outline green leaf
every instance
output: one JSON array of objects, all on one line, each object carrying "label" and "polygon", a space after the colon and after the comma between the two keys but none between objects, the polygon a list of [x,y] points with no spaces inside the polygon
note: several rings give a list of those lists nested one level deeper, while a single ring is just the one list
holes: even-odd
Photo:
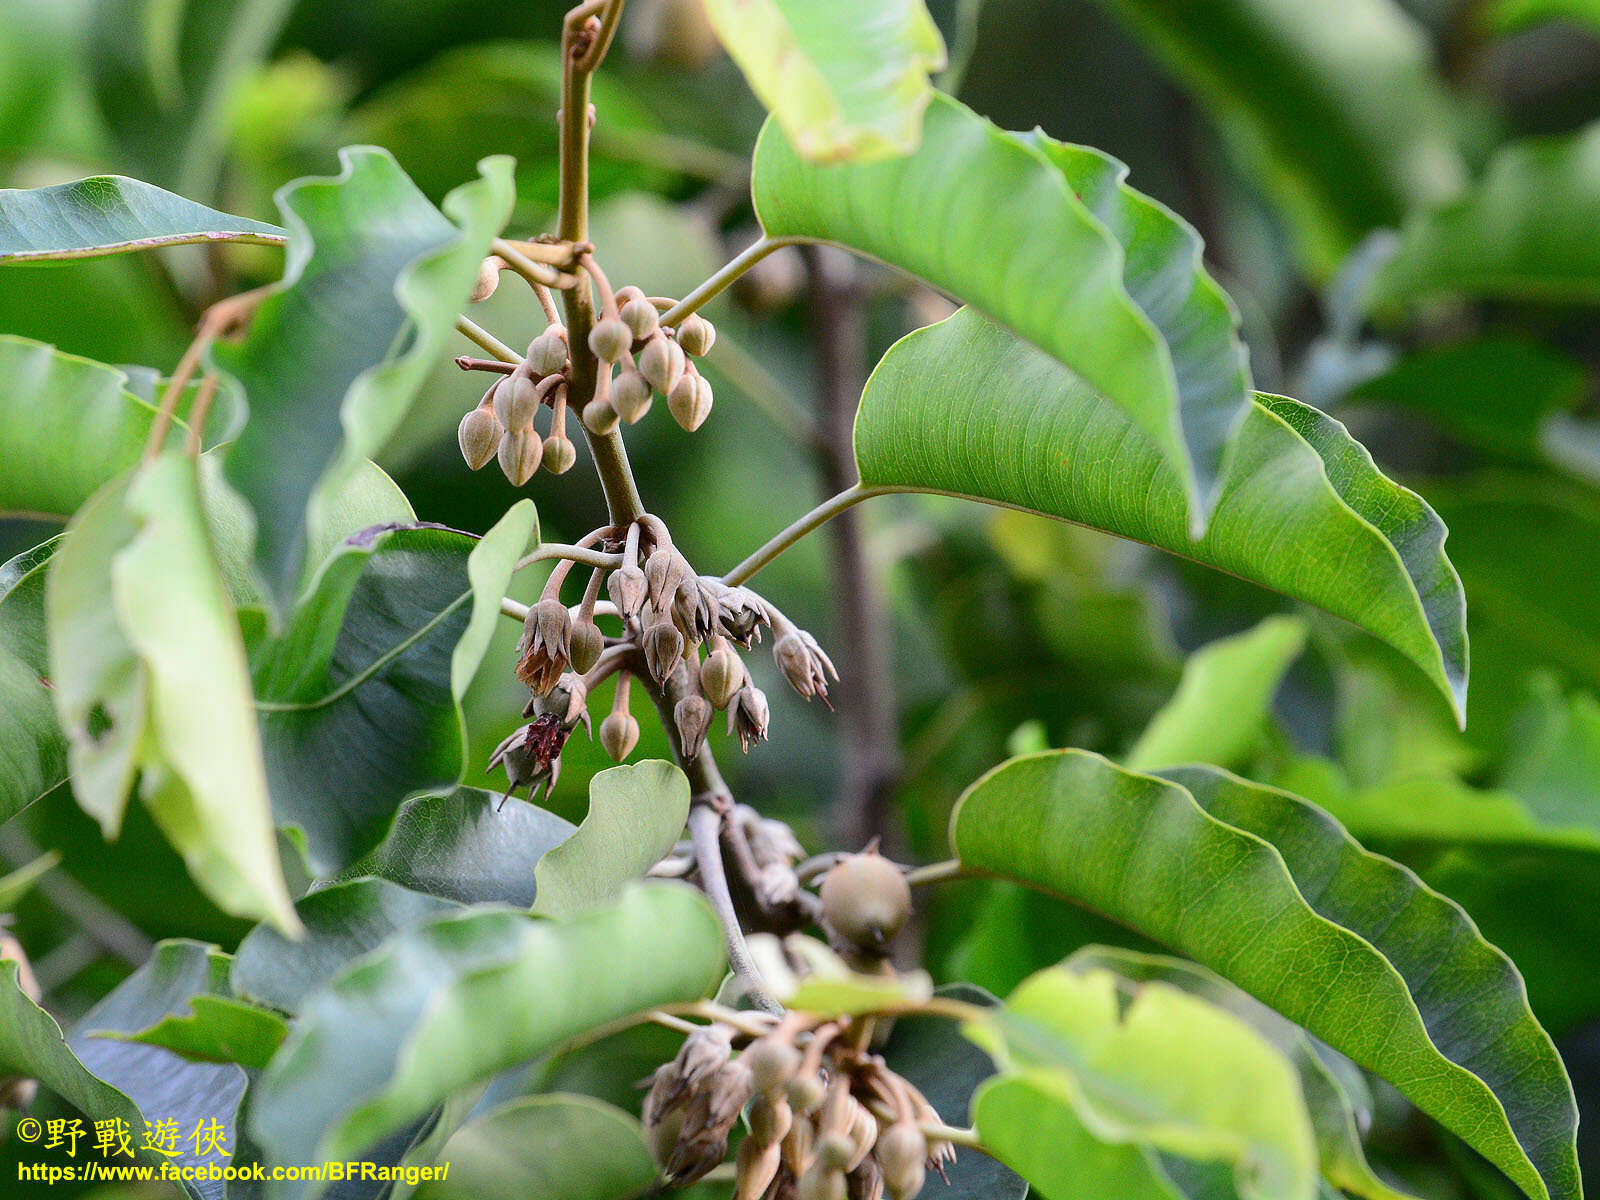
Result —
[{"label": "green leaf", "polygon": [[[804,161],[769,122],[757,145],[752,189],[758,214],[768,236],[836,242],[918,275],[976,308],[1066,365],[1114,403],[1177,471],[1201,525],[1229,434],[1248,405],[1249,381],[1231,307],[1215,284],[1199,269],[1197,236],[1163,208],[1121,185],[1121,165],[1093,151],[1003,132],[948,97],[937,96],[928,109],[923,143],[910,157],[870,164],[815,165]],[[998,376],[981,381],[993,391],[1010,391],[1013,382]]]},{"label": "green leaf", "polygon": [[512,570],[538,528],[533,505],[525,500],[517,503],[483,539],[438,526],[377,527],[350,537],[327,560],[281,636],[257,656],[255,677],[261,733],[277,820],[301,830],[312,874],[331,876],[381,842],[402,802],[421,791],[452,791],[462,780],[466,741],[460,701],[487,649]]},{"label": "green leaf", "polygon": [[1264,181],[1287,211],[1306,259],[1318,274],[1330,274],[1360,237],[1374,228],[1396,225],[1413,206],[1450,196],[1464,177],[1451,100],[1433,65],[1434,51],[1426,31],[1393,0],[1352,0],[1333,7],[1284,0],[1103,0],[1102,4],[1139,34],[1177,81],[1205,104],[1246,162],[1253,178]]},{"label": "green leaf", "polygon": [[1398,865],[1363,850],[1334,821],[1303,801],[1208,768],[1179,768],[1163,779],[1126,772],[1093,754],[1066,751],[1010,761],[983,777],[964,794],[952,817],[951,843],[965,866],[1045,890],[1101,913],[1200,962],[1390,1082],[1424,1111],[1467,1141],[1533,1197],[1566,1200],[1580,1195],[1573,1141],[1575,1116],[1570,1085],[1548,1037],[1529,1011],[1522,982],[1511,962],[1481,938],[1464,912]]},{"label": "green leaf", "polygon": [[1566,21],[1600,30],[1600,6],[1593,0],[1500,0],[1492,6],[1489,16],[1496,30],[1503,34],[1513,33],[1550,21]]},{"label": "green leaf", "polygon": [[378,847],[344,872],[345,876],[375,875],[416,891],[467,904],[498,903],[521,908],[532,907],[536,894],[536,872],[544,856],[573,836],[575,825],[538,805],[469,787],[461,787],[449,795],[411,799],[401,808],[387,837]]},{"label": "green leaf", "polygon": [[524,1097],[490,1110],[455,1132],[439,1153],[439,1161],[451,1164],[445,1180],[426,1182],[414,1193],[416,1200],[629,1200],[646,1192],[658,1174],[639,1121],[619,1109],[583,1095],[546,1094]]},{"label": "green leaf", "polygon": [[1600,253],[1591,234],[1600,216],[1600,126],[1599,122],[1575,134],[1516,141],[1496,150],[1481,179],[1454,199],[1406,221],[1395,254],[1374,278],[1367,300],[1374,309],[1396,308],[1440,295],[1600,303]]},{"label": "green leaf", "polygon": [[[722,935],[709,907],[697,892],[680,885],[656,883],[633,887],[615,904],[560,923],[508,911],[475,911],[444,917],[391,940],[309,999],[290,1038],[257,1086],[251,1129],[273,1163],[343,1160],[416,1117],[459,1088],[548,1051],[570,1037],[657,1006],[700,998],[716,986],[723,974]],[[313,1194],[304,1183],[273,1187],[274,1200]]]},{"label": "green leaf", "polygon": [[165,1048],[192,1062],[235,1063],[252,1070],[264,1069],[288,1032],[288,1025],[278,1016],[264,1009],[224,996],[200,994],[192,998],[188,1012],[170,1014],[145,1029],[119,1036],[120,1040]]},{"label": "green leaf", "polygon": [[0,566],[0,824],[6,821],[60,784],[67,777],[67,744],[56,718],[46,678],[48,672],[44,610],[44,579],[51,555],[59,542],[59,537],[20,554]]},{"label": "green leaf", "polygon": [[235,242],[280,245],[287,241],[285,231],[271,224],[222,213],[141,181],[120,176],[96,176],[64,184],[31,189],[0,189],[0,264],[83,258],[194,243]]},{"label": "green leaf", "polygon": [[865,4],[848,0],[707,0],[705,8],[716,34],[801,156],[814,161],[875,161],[912,152],[917,149],[923,114],[934,92],[928,75],[946,65],[944,40],[921,0],[873,0]]},{"label": "green leaf", "polygon": [[1272,700],[1290,666],[1305,646],[1305,622],[1293,617],[1271,616],[1249,631],[1209,643],[1187,659],[1177,691],[1150,722],[1123,760],[1130,769],[1144,771],[1196,760],[1235,767],[1254,746],[1271,711]]},{"label": "green leaf", "polygon": [[611,768],[598,773],[590,780],[588,813],[572,836],[543,855],[535,871],[537,892],[533,907],[540,915],[568,917],[616,899],[628,883],[640,877],[668,854],[682,834],[689,809],[690,791],[687,778],[675,764],[659,760],[649,760]]},{"label": "green leaf", "polygon": [[443,347],[490,243],[504,224],[511,201],[510,164],[504,159],[484,160],[481,179],[458,188],[444,201],[445,216],[424,198],[385,151],[356,147],[341,153],[342,175],[301,181],[285,189],[280,202],[292,234],[284,279],[257,311],[242,343],[213,345],[213,363],[240,384],[249,404],[250,419],[227,458],[226,476],[252,506],[257,519],[255,558],[277,608],[287,608],[306,554],[305,512],[315,493],[325,494],[381,447],[397,426]]},{"label": "green leaf", "polygon": [[231,967],[231,988],[241,999],[297,1014],[307,997],[338,975],[354,959],[373,950],[393,935],[414,928],[454,907],[450,902],[415,892],[382,879],[364,878],[334,884],[299,899],[295,907],[306,933],[301,939],[291,940],[272,927],[258,924],[241,942]]},{"label": "green leaf", "polygon": [[[1398,1191],[1376,1176],[1365,1156],[1358,1125],[1357,1106],[1341,1080],[1304,1031],[1205,968],[1183,960],[1094,945],[1077,952],[1063,966],[1077,972],[1108,970],[1129,985],[1121,990],[1130,993],[1150,981],[1160,981],[1198,997],[1242,1019],[1282,1052],[1295,1067],[1316,1138],[1320,1171],[1330,1184],[1366,1200],[1411,1200],[1409,1193]],[[1343,1068],[1361,1085],[1359,1074],[1346,1061]]]},{"label": "green leaf", "polygon": [[[1316,1149],[1296,1070],[1280,1052],[1239,1018],[1160,981],[1145,984],[1124,1008],[1118,998],[1116,977],[1104,968],[1075,972],[1057,967],[1026,979],[997,1010],[967,1022],[966,1033],[989,1049],[1006,1074],[1019,1073],[1055,1105],[1067,1107],[1094,1138],[1193,1159],[1231,1163],[1240,1200],[1314,1200],[1317,1174]],[[1125,1157],[1095,1154],[1087,1165],[1135,1180],[1137,1192],[1160,1195],[1158,1176],[1140,1181],[1136,1163]],[[990,1124],[977,1127],[986,1144],[996,1132],[1008,1145],[1035,1128],[1008,1111],[1004,1128],[994,1127],[995,1112],[989,1109]],[[1082,1180],[1104,1186],[1110,1178]],[[1098,1187],[1084,1194],[1107,1194]]]},{"label": "green leaf", "polygon": [[1444,525],[1421,498],[1385,478],[1338,422],[1291,399],[1258,394],[1241,430],[1230,467],[1204,538],[1189,540],[1182,487],[1176,472],[1136,437],[1132,423],[1060,364],[966,309],[938,325],[915,331],[890,349],[869,380],[857,418],[854,451],[864,486],[959,495],[1050,515],[1151,544],[1326,608],[1394,646],[1420,667],[1461,713],[1467,668],[1464,596],[1454,570],[1443,552]]}]

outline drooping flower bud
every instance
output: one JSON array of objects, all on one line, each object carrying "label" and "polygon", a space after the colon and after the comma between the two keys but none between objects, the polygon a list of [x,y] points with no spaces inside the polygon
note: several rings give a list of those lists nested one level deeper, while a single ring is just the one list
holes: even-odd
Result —
[{"label": "drooping flower bud", "polygon": [[618,427],[619,416],[611,398],[607,396],[598,396],[586,404],[582,410],[581,417],[584,428],[591,433],[603,436],[612,432]]},{"label": "drooping flower bud", "polygon": [[592,352],[604,363],[615,363],[632,345],[633,336],[627,324],[617,318],[605,318],[595,324],[590,332],[588,343]]},{"label": "drooping flower bud", "polygon": [[684,639],[676,627],[669,621],[659,621],[647,628],[641,638],[641,645],[648,669],[659,687],[682,658],[684,650]]},{"label": "drooping flower bud", "polygon": [[655,333],[659,325],[659,315],[656,307],[647,300],[641,297],[622,302],[619,293],[618,300],[622,305],[620,312],[620,319],[629,329],[635,341],[643,340]]},{"label": "drooping flower bud", "polygon": [[675,704],[673,715],[675,725],[685,759],[693,759],[700,751],[710,727],[713,711],[708,701],[697,693],[683,697]]},{"label": "drooping flower bud", "polygon": [[509,429],[519,429],[532,423],[540,405],[538,387],[529,377],[518,374],[513,374],[497,384],[493,391],[495,413],[502,425]]},{"label": "drooping flower bud", "polygon": [[570,656],[571,617],[565,605],[556,597],[548,595],[531,608],[525,621],[523,634],[518,644],[517,676],[537,694],[544,695],[551,690],[568,667]]},{"label": "drooping flower bud", "polygon": [[498,256],[489,256],[482,260],[477,278],[469,297],[469,303],[480,303],[490,298],[497,289],[500,269],[504,264]]},{"label": "drooping flower bud", "polygon": [[735,1183],[732,1200],[761,1200],[775,1176],[781,1163],[781,1147],[777,1141],[762,1143],[752,1135],[742,1143],[736,1156],[735,1171]]},{"label": "drooping flower bud", "polygon": [[709,383],[700,376],[685,371],[677,380],[668,394],[668,407],[676,422],[687,432],[695,432],[709,415],[712,404],[712,393]]},{"label": "drooping flower bud", "polygon": [[650,339],[637,358],[638,370],[657,392],[667,395],[684,371],[685,361],[683,352],[676,342],[659,335]]},{"label": "drooping flower bud", "polygon": [[635,423],[647,413],[652,403],[653,394],[649,382],[636,370],[624,368],[617,376],[612,386],[612,402],[620,418],[630,424]]},{"label": "drooping flower bud", "polygon": [[846,1200],[845,1174],[839,1169],[827,1165],[819,1154],[810,1167],[799,1179],[797,1186],[797,1200]]},{"label": "drooping flower bud", "polygon": [[469,468],[475,471],[483,467],[495,457],[498,445],[504,433],[504,429],[492,409],[480,406],[466,413],[458,428],[458,440],[463,457]]},{"label": "drooping flower bud", "polygon": [[509,430],[503,434],[497,451],[499,464],[506,478],[515,486],[523,486],[538,469],[543,453],[543,443],[532,425],[520,429]]},{"label": "drooping flower bud", "polygon": [[558,374],[566,367],[568,353],[564,327],[552,325],[544,333],[533,339],[528,349],[527,361],[533,372],[541,376]]},{"label": "drooping flower bud", "polygon": [[[761,1097],[780,1097],[798,1069],[801,1061],[801,1054],[792,1043],[777,1036],[768,1035],[751,1043],[741,1056],[751,1072],[754,1087]],[[781,1137],[788,1127],[785,1119],[785,1128],[774,1136]]]},{"label": "drooping flower bud", "polygon": [[599,737],[603,749],[612,760],[619,763],[626,759],[636,746],[639,739],[640,729],[637,719],[626,711],[612,711],[601,723]]},{"label": "drooping flower bud", "polygon": [[728,718],[729,732],[738,735],[742,751],[747,752],[752,745],[766,738],[769,719],[769,706],[764,693],[752,684],[747,684],[741,688],[728,708]]},{"label": "drooping flower bud", "polygon": [[607,591],[618,612],[625,617],[631,619],[638,616],[647,596],[647,583],[643,572],[636,566],[625,566],[609,574],[607,581]]},{"label": "drooping flower bud", "polygon": [[573,625],[569,641],[569,657],[573,670],[580,674],[587,674],[594,666],[604,649],[604,636],[599,628],[591,621],[580,621]]},{"label": "drooping flower bud", "polygon": [[715,340],[715,329],[711,323],[697,313],[686,316],[676,329],[677,341],[687,355],[698,357],[709,352]]},{"label": "drooping flower bud", "polygon": [[543,446],[542,463],[546,470],[557,475],[564,474],[574,466],[576,461],[576,450],[573,441],[559,433],[553,433],[545,441]]},{"label": "drooping flower bud", "polygon": [[730,647],[724,643],[715,646],[701,664],[701,687],[706,697],[717,710],[725,709],[735,696],[742,685],[744,677],[744,669],[736,654]]},{"label": "drooping flower bud", "polygon": [[702,587],[699,579],[691,575],[682,579],[672,596],[671,617],[689,643],[697,645],[707,639],[715,624],[715,617],[711,604],[710,594]]},{"label": "drooping flower bud", "polygon": [[810,633],[796,628],[792,628],[774,644],[774,658],[785,677],[800,695],[807,700],[818,695],[827,704],[827,685],[830,678],[837,682],[838,676],[833,664]]}]

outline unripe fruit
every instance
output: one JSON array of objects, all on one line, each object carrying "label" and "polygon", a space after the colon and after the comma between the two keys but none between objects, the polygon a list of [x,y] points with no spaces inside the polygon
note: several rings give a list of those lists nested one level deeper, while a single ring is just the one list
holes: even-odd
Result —
[{"label": "unripe fruit", "polygon": [[607,435],[617,428],[619,419],[618,412],[609,398],[602,396],[592,400],[585,405],[581,415],[582,421],[586,430],[597,435]]},{"label": "unripe fruit", "polygon": [[592,621],[580,621],[573,626],[570,634],[568,655],[569,661],[574,671],[581,675],[591,670],[604,649],[604,637],[600,630]]},{"label": "unripe fruit", "polygon": [[801,1053],[791,1044],[772,1037],[763,1037],[753,1042],[744,1052],[742,1057],[751,1071],[755,1088],[762,1096],[775,1096],[781,1093],[797,1071],[801,1061]]},{"label": "unripe fruit", "polygon": [[495,457],[497,447],[504,430],[492,409],[480,407],[468,412],[463,418],[458,429],[458,440],[463,457],[470,469],[479,470]]},{"label": "unripe fruit", "polygon": [[715,341],[715,330],[711,323],[697,314],[690,314],[677,327],[677,341],[686,354],[697,357],[708,353]]},{"label": "unripe fruit", "polygon": [[498,384],[494,389],[493,402],[496,415],[503,426],[508,429],[519,429],[532,423],[539,407],[538,386],[528,377],[513,374]]},{"label": "unripe fruit", "polygon": [[636,422],[648,412],[652,402],[651,386],[637,370],[624,370],[615,379],[612,386],[612,403],[621,419],[631,424]]},{"label": "unripe fruit", "polygon": [[552,326],[545,332],[534,339],[528,348],[527,360],[532,370],[541,376],[559,373],[564,369],[567,359],[567,346],[563,337],[557,332],[562,327]]},{"label": "unripe fruit", "polygon": [[498,458],[500,466],[507,479],[515,486],[523,486],[538,469],[543,453],[543,443],[534,429],[529,426],[521,429],[509,431],[502,436],[498,450]]},{"label": "unripe fruit", "polygon": [[629,329],[635,341],[642,340],[652,335],[659,326],[659,315],[654,305],[642,297],[630,300],[621,306],[620,319]]},{"label": "unripe fruit", "polygon": [[590,348],[599,359],[607,363],[615,363],[633,343],[633,336],[627,324],[616,318],[607,318],[596,323],[590,332],[588,340]]},{"label": "unripe fruit", "polygon": [[617,762],[621,762],[630,754],[637,744],[640,733],[638,721],[628,712],[612,712],[602,721],[599,735],[601,744],[608,756]]},{"label": "unripe fruit", "polygon": [[922,1188],[926,1172],[927,1145],[925,1137],[915,1123],[908,1121],[897,1121],[881,1134],[877,1141],[876,1155],[883,1169],[885,1188],[892,1200],[912,1200]]},{"label": "unripe fruit", "polygon": [[911,911],[910,890],[903,874],[895,865],[874,851],[845,857],[824,876],[820,891],[823,904],[823,918],[828,927],[840,936],[864,949],[880,951],[903,927]]},{"label": "unripe fruit", "polygon": [[571,440],[559,434],[553,434],[543,442],[543,464],[545,469],[556,475],[563,474],[572,468],[576,460],[576,450]]}]

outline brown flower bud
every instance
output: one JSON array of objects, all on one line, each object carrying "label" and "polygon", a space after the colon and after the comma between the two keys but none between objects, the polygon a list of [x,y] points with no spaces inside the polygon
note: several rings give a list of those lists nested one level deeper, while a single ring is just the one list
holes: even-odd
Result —
[{"label": "brown flower bud", "polygon": [[872,1150],[878,1135],[879,1129],[877,1121],[865,1106],[852,1096],[848,1098],[849,1122],[848,1135],[852,1148],[850,1156],[844,1167],[847,1172],[853,1171],[868,1155]]},{"label": "brown flower bud", "polygon": [[626,759],[636,746],[640,735],[640,728],[637,720],[630,713],[613,711],[601,723],[599,736],[602,747],[613,761],[620,762]]},{"label": "brown flower bud", "polygon": [[665,395],[669,393],[685,370],[685,359],[682,349],[674,341],[659,335],[650,339],[637,358],[639,372],[655,390]]},{"label": "brown flower bud", "polygon": [[792,1111],[786,1100],[774,1093],[782,1089],[781,1083],[775,1091],[771,1089],[765,1094],[758,1093],[751,1102],[748,1116],[752,1138],[763,1144],[777,1144],[787,1135],[792,1121]]},{"label": "brown flower bud", "polygon": [[646,559],[643,567],[649,599],[658,612],[668,611],[679,575],[676,568],[674,551],[669,547],[658,547]]},{"label": "brown flower bud", "polygon": [[603,436],[615,430],[619,422],[619,415],[611,399],[607,396],[599,396],[585,404],[580,417],[585,429],[592,433]]},{"label": "brown flower bud", "polygon": [[564,327],[552,325],[531,342],[527,354],[527,361],[533,372],[541,376],[557,374],[565,369],[568,353]]},{"label": "brown flower bud", "polygon": [[616,318],[605,318],[595,324],[589,334],[588,343],[592,352],[604,363],[615,363],[632,345],[633,336],[628,325]]},{"label": "brown flower bud", "polygon": [[781,1143],[784,1166],[789,1173],[798,1178],[809,1167],[815,1156],[813,1143],[815,1131],[813,1123],[797,1110],[792,1110],[794,1115],[788,1132]]},{"label": "brown flower bud", "polygon": [[752,642],[760,640],[759,629],[768,619],[764,606],[758,597],[748,589],[743,587],[725,588],[720,596],[719,623],[724,634],[739,645],[748,648]]},{"label": "brown flower bud", "polygon": [[800,695],[808,700],[818,695],[827,704],[827,685],[830,678],[837,682],[837,673],[829,657],[823,652],[813,636],[804,630],[792,629],[777,640],[774,646],[774,657],[782,673]]},{"label": "brown flower bud", "polygon": [[617,376],[612,386],[612,403],[621,419],[631,424],[636,422],[648,412],[652,402],[651,384],[636,370],[624,369]]},{"label": "brown flower bud", "polygon": [[591,670],[604,650],[604,636],[598,627],[591,621],[582,621],[573,625],[569,641],[569,657],[573,670],[582,675]]},{"label": "brown flower bud", "polygon": [[733,1200],[760,1200],[773,1180],[781,1163],[781,1147],[776,1141],[764,1143],[751,1136],[742,1143],[736,1158],[736,1173]]},{"label": "brown flower bud", "polygon": [[571,619],[566,607],[557,597],[547,596],[531,607],[525,620],[524,631],[517,648],[519,656],[515,674],[537,694],[544,695],[550,692],[568,667],[570,651]]},{"label": "brown flower bud", "polygon": [[501,424],[507,429],[520,429],[532,423],[540,405],[538,386],[525,375],[513,374],[497,384],[493,391],[493,401],[495,413]]},{"label": "brown flower bud", "polygon": [[480,303],[490,298],[497,289],[499,273],[504,262],[497,256],[488,256],[481,262],[478,274],[469,297],[469,303]]},{"label": "brown flower bud", "polygon": [[576,464],[576,450],[572,441],[559,433],[554,433],[544,441],[542,460],[545,469],[556,475],[564,474]]},{"label": "brown flower bud", "polygon": [[827,1091],[820,1077],[816,1073],[795,1074],[784,1091],[793,1112],[797,1115],[811,1114],[822,1102]]},{"label": "brown flower bud", "polygon": [[679,376],[668,395],[668,407],[676,422],[687,432],[694,432],[703,424],[711,410],[713,397],[710,385],[702,376],[686,372]]},{"label": "brown flower bud", "polygon": [[880,952],[904,925],[911,911],[911,894],[904,875],[896,865],[874,851],[843,857],[824,877],[820,890],[824,923],[833,932],[862,949]]},{"label": "brown flower bud", "polygon": [[847,1174],[847,1200],[881,1200],[884,1190],[884,1178],[882,1169],[875,1155],[869,1154],[851,1171]]},{"label": "brown flower bud", "polygon": [[616,289],[614,296],[615,302],[620,308],[633,301],[646,299],[644,291],[636,285],[629,284]]},{"label": "brown flower bud", "polygon": [[620,319],[627,326],[635,341],[643,340],[654,334],[659,326],[659,315],[655,306],[645,299],[641,297],[622,302],[619,292],[618,301],[621,305]]},{"label": "brown flower bud", "polygon": [[483,467],[495,457],[498,444],[503,435],[504,430],[492,409],[479,406],[466,413],[458,428],[458,440],[463,457],[469,468],[475,471]]},{"label": "brown flower bud", "polygon": [[710,322],[698,314],[689,314],[678,326],[676,332],[677,341],[687,355],[698,357],[708,353],[715,341],[715,328]]},{"label": "brown flower bud", "polygon": [[837,1168],[827,1166],[819,1155],[808,1170],[799,1178],[797,1190],[797,1200],[846,1200],[845,1174]]},{"label": "brown flower bud", "polygon": [[525,485],[539,467],[543,452],[543,444],[537,433],[530,425],[520,429],[510,430],[503,434],[498,449],[498,461],[504,475],[515,487]]},{"label": "brown flower bud", "polygon": [[670,621],[659,621],[647,628],[641,638],[641,645],[648,669],[659,687],[682,658],[684,651],[684,638]]},{"label": "brown flower bud", "polygon": [[701,750],[710,727],[713,711],[708,701],[697,693],[683,697],[674,705],[673,718],[685,760],[693,759]]},{"label": "brown flower bud", "polygon": [[710,593],[702,587],[699,579],[691,575],[682,579],[672,595],[672,618],[689,643],[697,645],[708,637],[715,624],[715,615],[712,608]]},{"label": "brown flower bud", "polygon": [[915,1122],[908,1120],[900,1120],[891,1125],[877,1140],[876,1156],[883,1170],[885,1190],[892,1200],[912,1200],[921,1190],[925,1179],[928,1150],[926,1139]]},{"label": "brown flower bud", "polygon": [[491,769],[498,765],[504,768],[508,776],[507,799],[520,787],[528,785],[530,801],[542,785],[552,791],[559,777],[561,754],[571,730],[561,718],[552,713],[545,713],[527,726],[521,727],[501,742],[490,757],[488,765]]},{"label": "brown flower bud", "polygon": [[726,708],[736,695],[744,680],[744,669],[734,651],[723,643],[711,651],[701,665],[701,684],[703,692],[714,708],[721,710]]},{"label": "brown flower bud", "polygon": [[729,732],[738,734],[742,752],[748,752],[750,746],[766,738],[770,714],[767,700],[763,692],[751,684],[745,684],[727,709]]},{"label": "brown flower bud", "polygon": [[620,614],[628,618],[637,618],[647,596],[647,584],[643,572],[636,566],[625,566],[609,574],[607,581],[607,592]]},{"label": "brown flower bud", "polygon": [[741,1055],[751,1072],[754,1085],[758,1093],[766,1097],[775,1097],[783,1092],[799,1067],[801,1060],[800,1052],[789,1042],[770,1035],[753,1042]]}]

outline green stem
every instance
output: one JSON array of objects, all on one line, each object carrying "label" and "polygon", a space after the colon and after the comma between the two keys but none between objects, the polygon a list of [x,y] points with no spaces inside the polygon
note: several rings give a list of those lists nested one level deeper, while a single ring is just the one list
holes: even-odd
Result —
[{"label": "green stem", "polygon": [[489,354],[500,361],[514,364],[522,362],[522,356],[464,315],[458,315],[456,322],[457,330]]},{"label": "green stem", "polygon": [[964,866],[959,860],[947,860],[914,868],[906,873],[906,883],[914,887],[963,877],[966,873]]},{"label": "green stem", "polygon": [[727,263],[687,295],[661,314],[660,321],[662,325],[675,326],[685,317],[693,313],[728,287],[740,276],[761,260],[782,247],[807,240],[791,237],[775,238],[764,236]]},{"label": "green stem", "polygon": [[743,583],[792,545],[836,515],[871,497],[887,494],[894,489],[868,487],[858,483],[824,501],[776,535],[760,548],[723,576],[723,582],[731,586]]}]

